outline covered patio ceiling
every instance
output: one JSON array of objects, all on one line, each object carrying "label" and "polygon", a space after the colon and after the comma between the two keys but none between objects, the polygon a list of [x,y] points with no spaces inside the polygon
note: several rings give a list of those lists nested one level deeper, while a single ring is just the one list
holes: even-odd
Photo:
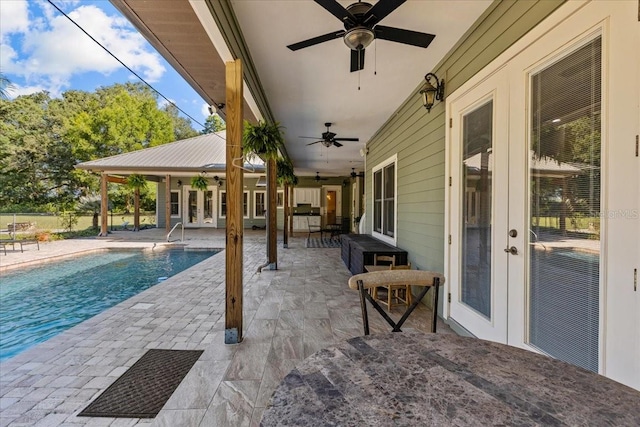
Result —
[{"label": "covered patio ceiling", "polygon": [[[245,87],[245,118],[249,120],[264,118],[280,122],[284,128],[286,149],[299,176],[311,176],[318,172],[324,176],[347,176],[352,170],[362,171],[365,163],[360,151],[393,114],[403,101],[422,85],[424,75],[432,70],[490,4],[492,0],[408,0],[382,20],[381,25],[434,34],[435,38],[426,49],[383,40],[376,40],[367,48],[364,70],[350,73],[350,50],[340,38],[295,51],[288,49],[288,45],[345,28],[339,20],[312,0],[167,0],[162,1],[110,0],[125,15],[206,101],[213,105],[225,102],[225,80],[224,63],[239,57],[243,59]],[[344,141],[342,147],[325,147],[322,143],[306,145],[316,140],[299,137],[319,137],[326,131],[325,122],[333,123],[331,129],[338,137],[357,137],[359,142]],[[338,1],[344,8],[355,1]]]}]

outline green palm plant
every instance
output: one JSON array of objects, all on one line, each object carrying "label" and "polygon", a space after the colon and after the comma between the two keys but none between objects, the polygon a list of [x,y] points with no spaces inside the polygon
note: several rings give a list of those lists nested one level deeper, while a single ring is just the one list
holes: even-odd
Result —
[{"label": "green palm plant", "polygon": [[5,99],[5,100],[9,98],[9,92],[13,87],[13,85],[9,79],[4,76],[4,74],[0,73],[0,99]]},{"label": "green palm plant", "polygon": [[134,231],[139,231],[140,227],[140,191],[142,188],[146,188],[146,179],[142,175],[136,174],[132,174],[127,177],[127,184],[130,188],[134,189]]},{"label": "green palm plant", "polygon": [[273,159],[277,159],[279,154],[280,147],[284,144],[284,140],[282,128],[278,122],[273,123],[269,123],[265,121],[259,121],[256,125],[245,120],[243,134],[243,154],[248,157],[258,156],[264,160]]}]

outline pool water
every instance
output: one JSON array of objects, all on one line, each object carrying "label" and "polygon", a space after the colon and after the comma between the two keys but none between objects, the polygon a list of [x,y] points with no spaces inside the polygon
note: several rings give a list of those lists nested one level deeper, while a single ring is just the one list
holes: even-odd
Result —
[{"label": "pool water", "polygon": [[70,328],[75,325],[133,296],[219,252],[218,250],[206,251],[162,250],[158,251],[112,251],[96,253],[18,271],[3,273],[0,277],[0,361],[7,359]]}]

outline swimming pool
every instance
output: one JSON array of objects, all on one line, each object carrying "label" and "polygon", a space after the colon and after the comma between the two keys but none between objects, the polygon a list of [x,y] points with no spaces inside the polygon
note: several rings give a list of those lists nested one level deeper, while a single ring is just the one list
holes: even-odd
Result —
[{"label": "swimming pool", "polygon": [[110,251],[91,254],[14,272],[3,273],[0,277],[0,360],[5,360],[68,329],[77,324],[153,286],[163,279],[174,275],[219,252],[219,250],[201,251],[171,250],[153,251]]}]

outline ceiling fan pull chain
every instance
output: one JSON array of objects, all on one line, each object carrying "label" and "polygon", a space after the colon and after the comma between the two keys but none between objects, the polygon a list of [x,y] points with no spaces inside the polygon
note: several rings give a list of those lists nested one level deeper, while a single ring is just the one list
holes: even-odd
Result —
[{"label": "ceiling fan pull chain", "polygon": [[377,40],[374,39],[374,75],[377,75]]}]

